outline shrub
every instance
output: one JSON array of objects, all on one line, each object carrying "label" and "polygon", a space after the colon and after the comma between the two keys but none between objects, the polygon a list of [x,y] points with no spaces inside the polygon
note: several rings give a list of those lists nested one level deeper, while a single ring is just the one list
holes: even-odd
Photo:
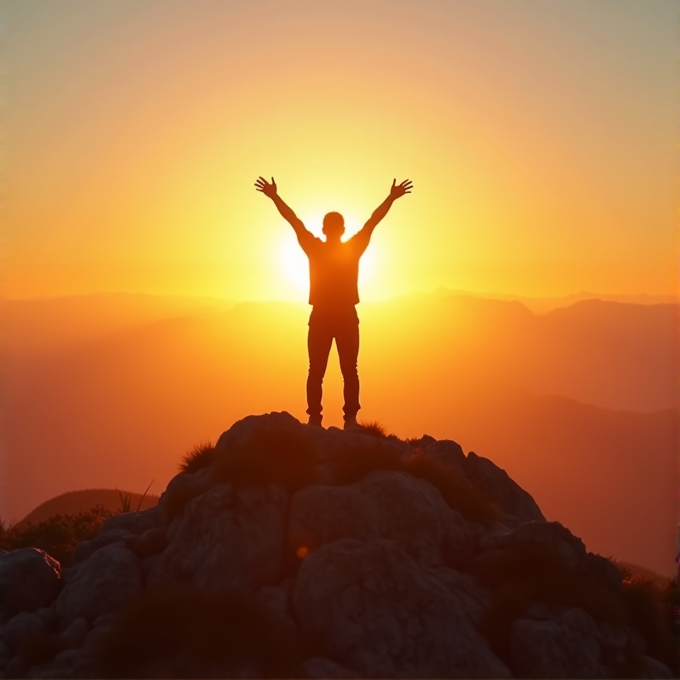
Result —
[{"label": "shrub", "polygon": [[203,468],[210,466],[214,460],[215,456],[215,448],[210,441],[197,444],[184,455],[179,466],[179,471],[183,473],[193,473]]},{"label": "shrub", "polygon": [[253,594],[240,591],[204,592],[187,585],[147,590],[123,607],[117,614],[110,632],[103,640],[94,660],[100,677],[119,678],[159,677],[175,678],[198,677],[248,677],[249,662],[258,664],[257,677],[302,677],[301,661],[305,658],[302,642],[295,632]]},{"label": "shrub", "polygon": [[87,511],[82,511],[74,515],[55,515],[42,522],[36,524],[23,522],[0,528],[0,548],[7,550],[13,550],[26,547],[33,547],[41,549],[60,562],[62,567],[70,566],[72,553],[78,543],[95,537],[103,520],[112,514],[102,506],[98,505]]},{"label": "shrub", "polygon": [[278,428],[269,430],[257,431],[245,441],[238,443],[226,450],[217,451],[212,466],[213,477],[216,482],[233,484],[237,486],[247,486],[273,483],[282,485],[291,493],[315,482],[317,477],[316,467],[317,463],[315,451],[312,443],[302,431],[285,428]]}]

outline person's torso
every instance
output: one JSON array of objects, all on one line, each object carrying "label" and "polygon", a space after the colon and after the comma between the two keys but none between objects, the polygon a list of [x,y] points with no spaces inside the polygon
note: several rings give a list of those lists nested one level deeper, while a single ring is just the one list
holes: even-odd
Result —
[{"label": "person's torso", "polygon": [[319,240],[315,247],[308,252],[310,279],[310,289],[309,304],[330,309],[340,309],[353,306],[359,302],[358,283],[359,261],[362,253],[350,241],[335,245],[330,245]]}]

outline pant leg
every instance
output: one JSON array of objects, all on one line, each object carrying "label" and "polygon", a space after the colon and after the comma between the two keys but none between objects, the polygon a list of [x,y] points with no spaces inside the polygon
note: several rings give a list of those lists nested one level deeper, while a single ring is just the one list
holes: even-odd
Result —
[{"label": "pant leg", "polygon": [[308,407],[307,412],[310,416],[321,416],[322,408],[322,384],[326,370],[333,337],[332,331],[327,324],[310,321],[308,333],[308,345],[309,367],[306,389]]},{"label": "pant leg", "polygon": [[345,420],[349,417],[355,417],[361,407],[359,401],[359,382],[357,365],[359,346],[359,325],[358,320],[350,319],[342,322],[336,330],[336,343],[338,351],[340,366],[343,377],[344,407]]}]

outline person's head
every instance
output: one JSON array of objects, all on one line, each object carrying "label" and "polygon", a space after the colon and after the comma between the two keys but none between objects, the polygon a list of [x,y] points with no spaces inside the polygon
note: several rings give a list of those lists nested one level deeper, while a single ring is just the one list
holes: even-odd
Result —
[{"label": "person's head", "polygon": [[337,212],[330,212],[323,217],[323,226],[322,230],[328,240],[339,240],[343,235],[345,231],[344,220],[343,216]]}]

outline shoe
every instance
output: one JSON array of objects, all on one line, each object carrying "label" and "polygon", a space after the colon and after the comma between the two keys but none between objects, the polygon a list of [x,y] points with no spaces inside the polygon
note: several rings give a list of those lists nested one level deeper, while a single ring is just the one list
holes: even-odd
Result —
[{"label": "shoe", "polygon": [[344,422],[344,430],[359,430],[362,428],[357,421],[356,416],[346,416]]},{"label": "shoe", "polygon": [[321,416],[311,416],[310,414],[307,425],[314,427],[322,428],[322,420]]}]

